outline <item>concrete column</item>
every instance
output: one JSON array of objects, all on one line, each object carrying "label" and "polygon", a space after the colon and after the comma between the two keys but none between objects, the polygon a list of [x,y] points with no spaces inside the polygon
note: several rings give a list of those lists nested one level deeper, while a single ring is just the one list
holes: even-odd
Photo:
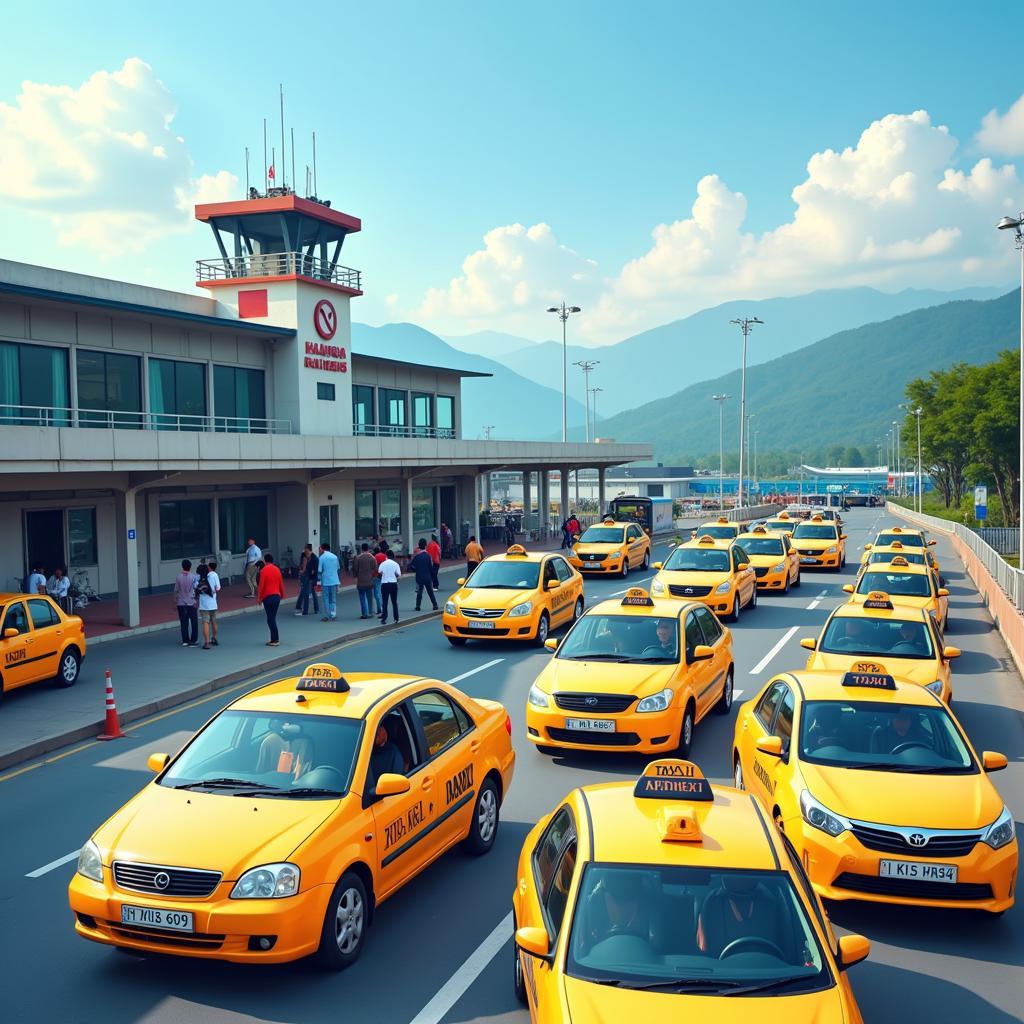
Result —
[{"label": "concrete column", "polygon": [[528,530],[529,518],[533,503],[532,488],[532,471],[523,471],[522,475],[523,485],[523,531]]},{"label": "concrete column", "polygon": [[400,485],[400,513],[406,553],[411,555],[415,549],[415,542],[412,519],[412,493],[413,481],[411,476],[403,475]]},{"label": "concrete column", "polygon": [[568,466],[564,466],[559,469],[560,477],[560,515],[559,528],[568,517],[570,512],[569,491],[569,470]]},{"label": "concrete column", "polygon": [[546,540],[549,535],[550,513],[550,480],[548,468],[542,468],[539,472],[539,502],[541,537]]},{"label": "concrete column", "polygon": [[598,507],[598,514],[602,515],[606,512],[605,503],[605,485],[607,468],[604,466],[598,466],[598,491],[597,495]]},{"label": "concrete column", "polygon": [[483,503],[486,509],[490,509],[490,504],[492,500],[492,474],[488,472],[483,475],[484,483]]},{"label": "concrete column", "polygon": [[140,622],[136,508],[136,489],[131,488],[125,491],[115,491],[116,547],[118,595],[118,606],[122,624],[128,627],[138,626]]},{"label": "concrete column", "polygon": [[461,530],[461,524],[464,520],[469,522],[469,534],[479,537],[480,533],[479,522],[479,507],[478,492],[480,480],[479,475],[466,475],[460,478],[457,493],[458,523],[452,526],[453,535],[457,544],[462,543]]},{"label": "concrete column", "polygon": [[578,468],[573,472],[574,486],[574,496],[575,506],[579,507],[580,500],[579,477],[579,470]]}]

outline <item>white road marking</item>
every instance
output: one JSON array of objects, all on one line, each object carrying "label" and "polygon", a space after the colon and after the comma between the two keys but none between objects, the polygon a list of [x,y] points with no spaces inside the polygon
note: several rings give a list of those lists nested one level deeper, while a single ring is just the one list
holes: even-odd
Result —
[{"label": "white road marking", "polygon": [[24,877],[35,878],[40,877],[55,869],[78,859],[79,851],[77,850],[28,873]]},{"label": "white road marking", "polygon": [[494,929],[415,1017],[410,1024],[438,1024],[464,994],[507,942],[511,936],[512,924],[511,911]]},{"label": "white road marking", "polygon": [[818,607],[822,600],[824,598],[828,596],[828,591],[822,591],[817,598],[816,598],[808,605],[806,610],[813,610]]},{"label": "white road marking", "polygon": [[797,631],[798,627],[793,626],[780,638],[772,648],[753,669],[750,670],[750,674],[759,674]]},{"label": "white road marking", "polygon": [[446,681],[449,685],[453,685],[467,678],[503,662],[505,658],[497,658],[483,664],[475,668],[447,680]]},{"label": "white road marking", "polygon": [[733,694],[734,699],[743,695],[744,691],[743,689],[734,689]]},{"label": "white road marking", "polygon": [[612,593],[608,596],[619,596],[625,594],[630,589],[641,584],[647,583],[654,579],[654,575],[644,579],[638,580],[629,587]]}]

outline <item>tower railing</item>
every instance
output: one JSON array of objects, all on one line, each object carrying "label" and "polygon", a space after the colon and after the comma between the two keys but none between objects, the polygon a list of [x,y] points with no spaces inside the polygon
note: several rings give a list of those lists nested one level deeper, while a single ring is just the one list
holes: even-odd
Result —
[{"label": "tower railing", "polygon": [[305,252],[290,252],[249,254],[200,260],[196,261],[196,281],[222,281],[237,278],[277,277],[297,275],[361,291],[361,272]]}]

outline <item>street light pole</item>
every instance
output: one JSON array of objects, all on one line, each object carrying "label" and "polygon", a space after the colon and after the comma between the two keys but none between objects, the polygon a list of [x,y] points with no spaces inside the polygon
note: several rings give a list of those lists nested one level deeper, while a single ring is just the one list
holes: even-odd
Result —
[{"label": "street light pole", "polygon": [[899,421],[892,420],[894,452],[894,461],[896,469],[895,488],[896,497],[901,497],[900,457],[899,438]]},{"label": "street light pole", "polygon": [[596,433],[597,435],[596,408],[597,394],[603,391],[603,388],[596,386],[588,390],[592,397],[593,403],[593,426],[594,440],[597,440]]},{"label": "street light pole", "polygon": [[591,440],[590,413],[590,408],[589,397],[590,393],[589,380],[589,372],[601,362],[597,360],[581,360],[575,362],[573,365],[580,367],[583,371],[585,379],[586,421],[586,440],[589,444]]},{"label": "street light pole", "polygon": [[1024,210],[1015,218],[1004,216],[996,226],[1001,230],[1014,229],[1015,246],[1021,254],[1020,335],[1020,359],[1021,363],[1019,381],[1019,461],[1018,484],[1018,556],[1024,559],[1024,503],[1021,499],[1021,488],[1024,483],[1024,234],[1021,229],[1024,222]]},{"label": "street light pole", "polygon": [[720,483],[720,509],[724,511],[724,446],[723,442],[724,436],[724,403],[730,396],[724,393],[712,395],[712,398],[719,404],[720,414],[720,469],[719,473]]},{"label": "street light pole", "polygon": [[759,483],[757,464],[758,436],[760,431],[759,429],[754,431],[754,448],[753,471],[753,478],[755,483]]},{"label": "street light pole", "polygon": [[919,407],[913,410],[917,423],[917,498],[918,512],[923,514],[923,481],[922,458],[921,435],[921,420],[922,408]]},{"label": "street light pole", "polygon": [[740,326],[743,336],[741,380],[740,428],[739,451],[739,470],[737,500],[737,507],[743,507],[743,488],[744,454],[746,403],[746,385],[745,380],[748,342],[748,337],[753,325],[763,325],[763,321],[756,317],[744,317],[730,320],[730,323]]},{"label": "street light pole", "polygon": [[562,443],[567,442],[567,356],[566,323],[570,315],[581,312],[581,308],[577,306],[566,306],[564,299],[559,307],[548,307],[547,312],[557,314],[562,323],[563,345],[562,388]]}]

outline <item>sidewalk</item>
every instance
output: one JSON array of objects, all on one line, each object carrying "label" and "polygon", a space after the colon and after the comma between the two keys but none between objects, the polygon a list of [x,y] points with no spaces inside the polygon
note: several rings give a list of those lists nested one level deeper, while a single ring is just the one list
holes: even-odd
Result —
[{"label": "sidewalk", "polygon": [[[94,738],[103,729],[105,670],[110,669],[121,726],[232,684],[276,669],[302,658],[314,659],[319,652],[343,642],[394,629],[394,625],[382,626],[374,619],[360,620],[358,596],[350,583],[338,593],[337,622],[323,623],[318,615],[294,616],[294,596],[282,603],[278,620],[282,644],[276,649],[264,646],[269,636],[263,611],[255,602],[235,596],[235,604],[244,606],[219,617],[221,644],[208,650],[181,647],[176,612],[173,620],[97,640],[87,633],[87,652],[76,686],[61,690],[42,682],[7,693],[0,704],[0,771],[72,743]],[[430,609],[414,612],[415,589],[408,577],[400,587],[401,625],[439,614]],[[451,593],[465,565],[461,560],[442,567],[438,604]],[[157,595],[155,599],[168,608],[171,595]]]}]

